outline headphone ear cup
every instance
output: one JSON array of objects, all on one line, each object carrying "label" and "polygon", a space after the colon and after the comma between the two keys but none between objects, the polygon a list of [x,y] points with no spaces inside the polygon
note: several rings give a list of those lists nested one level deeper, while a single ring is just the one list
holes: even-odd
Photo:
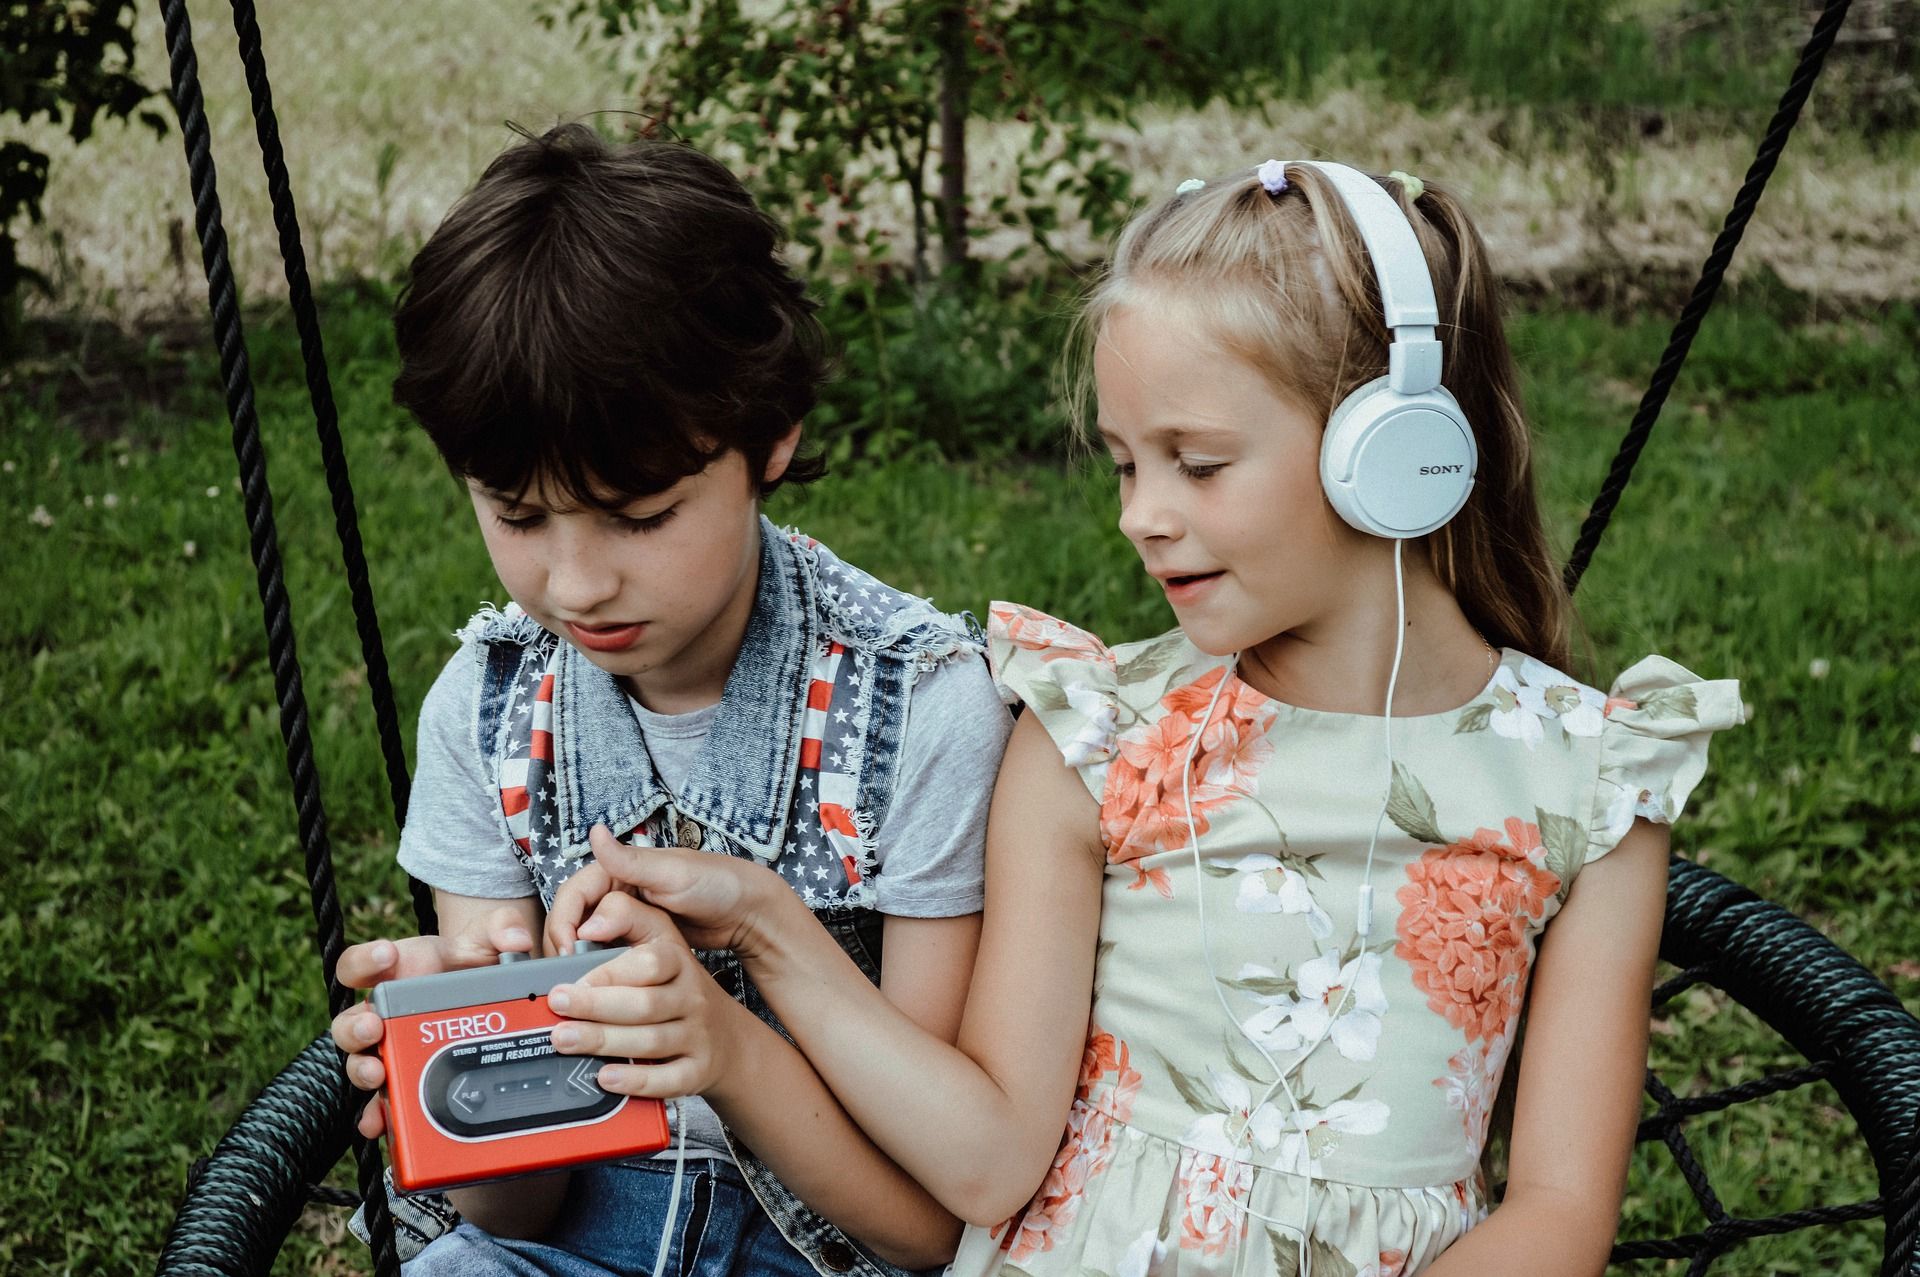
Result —
[{"label": "headphone ear cup", "polygon": [[1477,446],[1471,429],[1455,399],[1442,387],[1410,396],[1394,392],[1384,376],[1358,388],[1336,408],[1323,435],[1320,463],[1322,485],[1330,504],[1350,526],[1372,535],[1396,539],[1423,536],[1447,523],[1470,498],[1477,465]]}]

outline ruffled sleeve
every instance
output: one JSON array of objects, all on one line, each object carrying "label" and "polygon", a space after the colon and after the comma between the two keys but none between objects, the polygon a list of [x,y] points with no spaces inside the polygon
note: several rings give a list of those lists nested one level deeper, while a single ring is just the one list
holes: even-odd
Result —
[{"label": "ruffled sleeve", "polygon": [[1095,636],[1051,616],[1019,604],[997,601],[991,603],[988,630],[989,661],[996,685],[1007,704],[1021,703],[1033,712],[1059,748],[1066,762],[1078,771],[1096,798],[1103,792],[1105,766],[1115,751],[1119,705],[1115,654]]},{"label": "ruffled sleeve", "polygon": [[1670,825],[1680,814],[1689,795],[1705,772],[1711,733],[1740,724],[1744,718],[1737,680],[1702,680],[1673,661],[1650,655],[1619,676],[1607,698],[1601,739],[1599,777],[1589,821],[1588,864],[1614,848],[1627,833],[1636,817]]}]

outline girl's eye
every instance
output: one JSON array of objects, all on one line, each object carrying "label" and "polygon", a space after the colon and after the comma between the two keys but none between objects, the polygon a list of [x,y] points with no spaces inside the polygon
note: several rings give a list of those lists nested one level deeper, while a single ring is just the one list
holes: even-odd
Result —
[{"label": "girl's eye", "polygon": [[510,515],[496,512],[495,517],[498,523],[509,531],[519,533],[527,532],[536,527],[542,522],[543,516],[539,514],[524,514]]},{"label": "girl's eye", "polygon": [[1133,477],[1134,471],[1134,463],[1116,460],[1112,462],[1111,477],[1118,479],[1128,479]]},{"label": "girl's eye", "polygon": [[1192,464],[1183,460],[1177,463],[1177,470],[1183,477],[1194,480],[1204,480],[1211,477],[1225,467],[1225,463],[1214,463]]},{"label": "girl's eye", "polygon": [[650,532],[656,530],[671,520],[679,508],[675,505],[649,516],[635,517],[622,515],[616,516],[619,523],[626,530],[638,533]]}]

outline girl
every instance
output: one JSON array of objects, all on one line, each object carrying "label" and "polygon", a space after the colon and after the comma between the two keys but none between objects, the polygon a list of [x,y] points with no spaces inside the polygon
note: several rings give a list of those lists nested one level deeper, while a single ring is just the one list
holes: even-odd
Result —
[{"label": "girl", "polygon": [[[1567,676],[1571,611],[1536,508],[1527,434],[1482,243],[1453,196],[1401,174],[1377,180],[1339,166],[1268,162],[1252,173],[1192,183],[1129,226],[1084,315],[1099,435],[1115,462],[1123,531],[1172,606],[1179,629],[1121,647],[1017,604],[993,606],[991,653],[1002,693],[1025,704],[990,811],[985,925],[957,1047],[921,1030],[874,992],[772,875],[736,860],[596,843],[599,860],[555,903],[552,942],[600,938],[646,935],[644,905],[606,888],[622,882],[679,918],[693,944],[730,946],[857,1123],[942,1203],[970,1222],[952,1274],[1599,1274],[1612,1243],[1636,1118],[1671,821],[1704,771],[1708,734],[1740,721],[1738,689],[1649,656],[1602,693]],[[1494,1101],[1526,1008],[1527,1040],[1512,1120],[1508,1179],[1496,1212],[1479,1169]],[[666,1028],[610,1026],[595,1050],[646,1056]],[[671,1020],[671,1011],[608,1001],[609,1018]]]}]

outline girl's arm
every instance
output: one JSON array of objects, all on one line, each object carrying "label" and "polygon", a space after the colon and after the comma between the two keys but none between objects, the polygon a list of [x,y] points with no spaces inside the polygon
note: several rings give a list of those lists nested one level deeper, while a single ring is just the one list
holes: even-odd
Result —
[{"label": "girl's arm", "polygon": [[[617,896],[629,951],[549,995],[554,1008],[569,1018],[554,1030],[555,1048],[563,1053],[636,1058],[643,1063],[603,1066],[598,1084],[611,1092],[663,1098],[697,1094],[709,1102],[738,1138],[810,1207],[892,1263],[913,1269],[936,1266],[951,1258],[959,1231],[959,1222],[863,1135],[798,1049],[718,986],[667,916],[626,896]],[[910,936],[902,962],[928,1008],[956,1004],[968,970],[963,961],[940,974],[912,961],[914,945]],[[947,920],[956,942],[967,948],[973,919]]]},{"label": "girl's arm", "polygon": [[1428,1268],[1433,1277],[1522,1275],[1529,1277],[1599,1277],[1615,1238],[1646,1068],[1650,996],[1664,909],[1669,830],[1639,819],[1614,851],[1584,868],[1542,947],[1533,979],[1515,1110],[1508,1185],[1501,1205]]},{"label": "girl's arm", "polygon": [[[1027,1203],[1059,1145],[1085,1042],[1099,918],[1103,864],[1096,803],[1031,714],[1015,725],[996,787],[988,825],[984,925],[956,1046],[923,1026],[867,981],[784,882],[762,867],[704,853],[618,847],[609,836],[595,835],[596,853],[605,872],[678,917],[694,944],[734,948],[804,1054],[866,1135],[946,1207],[968,1222],[995,1225]],[[583,938],[606,940],[618,936],[631,900],[614,893],[578,931]],[[572,922],[557,900],[549,935],[562,943],[572,940]]]}]

